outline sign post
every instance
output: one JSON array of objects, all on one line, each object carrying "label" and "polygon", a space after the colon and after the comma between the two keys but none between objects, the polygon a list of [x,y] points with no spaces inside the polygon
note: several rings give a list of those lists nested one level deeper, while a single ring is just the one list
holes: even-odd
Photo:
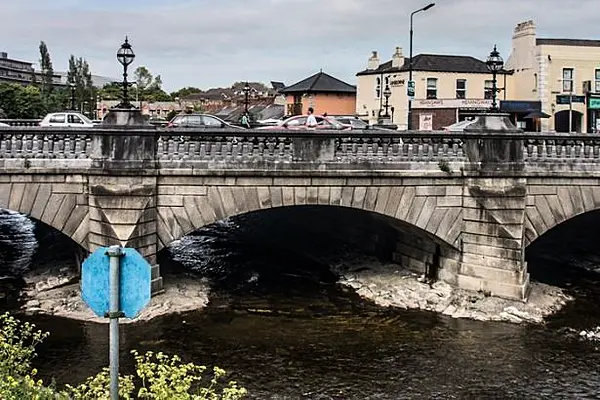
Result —
[{"label": "sign post", "polygon": [[124,317],[133,319],[145,308],[150,300],[151,267],[141,254],[134,249],[116,245],[108,248],[103,247],[96,250],[82,263],[82,276],[81,280],[82,298],[97,316],[109,318],[109,360],[110,390],[111,400],[118,400],[119,375],[119,318]]},{"label": "sign post", "polygon": [[122,250],[120,246],[111,246],[106,253],[110,259],[109,266],[109,274],[110,297],[108,318],[110,319],[109,334],[109,360],[110,382],[110,390],[111,400],[118,400],[119,374],[119,317],[123,315],[120,311],[119,296],[119,287],[120,259],[123,254]]}]

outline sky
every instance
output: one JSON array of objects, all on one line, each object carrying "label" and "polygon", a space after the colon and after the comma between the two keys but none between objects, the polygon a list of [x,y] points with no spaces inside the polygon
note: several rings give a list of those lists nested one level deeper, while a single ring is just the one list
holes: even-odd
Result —
[{"label": "sky", "polygon": [[[66,70],[69,56],[83,57],[89,62],[93,74],[119,78],[122,70],[116,59],[116,52],[127,34],[136,54],[133,68],[144,64],[154,75],[161,74],[164,89],[170,92],[186,86],[205,88],[230,86],[234,81],[281,81],[290,85],[321,70],[352,84],[356,84],[356,73],[364,69],[372,51],[377,49],[383,62],[390,59],[396,46],[402,47],[405,55],[409,54],[409,17],[411,12],[429,4],[429,0],[106,0],[98,2],[87,0],[19,0],[3,1],[0,19],[0,37],[4,38],[0,51],[7,51],[11,58],[39,62],[39,41],[45,41],[50,51],[55,70]],[[484,60],[496,43],[505,61],[510,53],[512,32],[517,23],[532,19],[538,26],[538,37],[600,39],[597,19],[600,14],[600,0],[437,0],[434,8],[414,16],[414,53],[471,55]]]}]

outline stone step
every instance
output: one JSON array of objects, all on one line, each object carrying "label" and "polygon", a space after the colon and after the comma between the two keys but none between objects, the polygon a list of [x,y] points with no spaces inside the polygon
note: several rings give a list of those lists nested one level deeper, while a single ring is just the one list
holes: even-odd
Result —
[{"label": "stone step", "polygon": [[519,271],[489,267],[467,263],[461,263],[458,272],[460,274],[493,281],[499,281],[499,282],[515,284],[519,285],[524,281],[524,277],[526,273],[526,268]]},{"label": "stone step", "polygon": [[461,289],[476,291],[481,291],[493,296],[499,297],[512,300],[526,301],[529,294],[530,278],[528,273],[525,273],[523,284],[512,284],[483,279],[476,277],[458,274],[457,279],[457,286]]},{"label": "stone step", "polygon": [[151,297],[153,297],[160,294],[164,292],[163,281],[162,277],[158,277],[158,278],[151,280]]}]

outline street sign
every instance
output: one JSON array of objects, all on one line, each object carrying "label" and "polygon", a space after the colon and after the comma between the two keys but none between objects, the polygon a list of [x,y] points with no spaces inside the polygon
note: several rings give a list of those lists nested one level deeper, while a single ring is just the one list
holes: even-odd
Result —
[{"label": "street sign", "polygon": [[407,94],[411,99],[414,98],[415,94],[415,82],[414,80],[410,80],[408,83],[407,88]]},{"label": "street sign", "polygon": [[[151,266],[134,248],[122,248],[123,255],[120,259],[119,278],[119,310],[128,318],[135,318],[147,305],[150,300]],[[87,258],[82,265],[82,281],[81,286],[83,299],[96,315],[104,318],[109,312],[110,289],[109,278],[110,258],[107,254],[108,248],[103,247],[98,249]]]},{"label": "street sign", "polygon": [[571,95],[573,96],[565,95],[557,95],[556,98],[556,103],[562,105],[566,104],[570,104],[569,97],[571,97],[573,103],[585,103],[585,96]]}]

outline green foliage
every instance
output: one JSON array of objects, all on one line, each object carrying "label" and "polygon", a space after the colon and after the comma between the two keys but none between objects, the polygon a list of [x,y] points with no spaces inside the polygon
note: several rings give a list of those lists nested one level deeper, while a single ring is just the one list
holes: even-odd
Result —
[{"label": "green foliage", "polygon": [[[32,366],[32,361],[35,356],[35,347],[49,335],[37,330],[33,324],[23,323],[6,313],[0,316],[0,399],[7,400],[34,399],[39,400],[110,400],[110,379],[108,367],[78,386],[67,385],[61,392],[52,386],[45,386],[42,381],[34,379],[37,372]],[[210,381],[203,381],[203,375],[208,368],[191,363],[185,363],[177,356],[168,356],[162,353],[147,352],[142,355],[132,350],[136,363],[135,375],[121,376],[119,380],[119,399],[143,399],[166,400],[174,399],[189,400],[238,400],[244,398],[247,393],[246,389],[237,386],[237,382],[221,383],[226,371],[214,366]]]},{"label": "green foliage", "polygon": [[44,41],[41,41],[39,46],[40,58],[40,66],[42,74],[41,85],[41,89],[42,93],[46,94],[50,94],[53,90],[53,78],[54,72],[52,63],[49,51]]},{"label": "green foliage", "polygon": [[137,95],[139,100],[151,102],[158,101],[170,101],[172,100],[171,96],[162,89],[162,80],[160,74],[154,77],[146,66],[140,66],[135,70],[134,75],[137,86]]},{"label": "green foliage", "polygon": [[0,83],[0,106],[4,111],[6,118],[17,119],[34,119],[43,117],[47,112],[47,106],[44,102],[41,93],[39,89],[33,86],[23,86],[18,84],[6,83]]},{"label": "green foliage", "polygon": [[171,93],[170,95],[172,99],[178,98],[182,99],[192,94],[203,93],[202,89],[201,89],[194,87],[184,87],[186,88],[182,88],[177,91]]},{"label": "green foliage", "polygon": [[84,102],[90,104],[95,102],[96,91],[93,85],[90,68],[88,62],[82,58],[75,58],[75,56],[71,55],[69,61],[69,69],[67,75],[67,81],[71,84],[75,84],[75,91],[76,109],[80,111]]}]

